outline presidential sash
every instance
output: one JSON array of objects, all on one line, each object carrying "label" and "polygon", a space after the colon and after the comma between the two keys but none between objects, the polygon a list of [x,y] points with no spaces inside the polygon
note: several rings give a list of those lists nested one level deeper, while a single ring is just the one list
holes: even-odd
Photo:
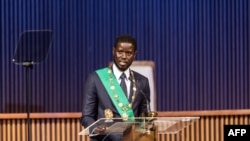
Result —
[{"label": "presidential sash", "polygon": [[104,68],[102,69],[96,71],[96,72],[98,75],[108,94],[116,108],[122,118],[125,120],[129,118],[134,118],[134,114],[132,109],[132,105],[129,102],[117,80],[112,72],[110,68]]}]

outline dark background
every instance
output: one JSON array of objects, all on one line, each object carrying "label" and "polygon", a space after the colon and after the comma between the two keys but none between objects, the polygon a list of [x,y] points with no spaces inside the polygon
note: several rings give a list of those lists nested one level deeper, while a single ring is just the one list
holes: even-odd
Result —
[{"label": "dark background", "polygon": [[32,88],[31,96],[32,102],[31,106],[32,112],[81,112],[83,96],[83,85],[88,73],[105,66],[112,58],[112,48],[114,40],[118,35],[126,33],[130,34],[137,38],[138,44],[138,51],[137,60],[153,60],[156,66],[157,106],[159,111],[190,110],[235,109],[249,109],[250,52],[249,47],[250,43],[250,0],[245,0],[1,0],[0,29],[1,33],[0,66],[0,113],[25,112],[26,107],[25,78],[25,68],[14,64],[12,58],[18,42],[19,35],[26,30],[41,29],[53,29],[54,37],[52,47],[46,60],[37,65],[31,70]]}]

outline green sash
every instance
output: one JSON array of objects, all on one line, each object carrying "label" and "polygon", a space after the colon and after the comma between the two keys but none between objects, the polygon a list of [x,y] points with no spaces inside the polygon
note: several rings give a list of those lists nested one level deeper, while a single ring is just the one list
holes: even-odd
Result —
[{"label": "green sash", "polygon": [[[104,68],[102,69],[96,71],[96,72],[98,75],[108,94],[119,113],[121,117],[123,117],[127,116],[127,118],[134,118],[134,114],[132,108],[128,106],[129,104],[129,102],[123,91],[114,75],[109,68]],[[111,83],[112,82],[114,83]]]}]

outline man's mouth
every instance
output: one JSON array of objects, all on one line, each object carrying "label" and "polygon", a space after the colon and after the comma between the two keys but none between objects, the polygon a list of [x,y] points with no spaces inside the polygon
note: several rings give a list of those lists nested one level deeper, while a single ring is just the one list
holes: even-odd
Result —
[{"label": "man's mouth", "polygon": [[119,64],[123,66],[128,64],[127,63],[127,62],[124,61],[120,61]]}]

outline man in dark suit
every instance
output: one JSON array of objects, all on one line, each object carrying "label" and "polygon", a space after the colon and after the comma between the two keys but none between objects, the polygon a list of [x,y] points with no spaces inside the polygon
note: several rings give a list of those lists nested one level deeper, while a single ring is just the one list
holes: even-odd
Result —
[{"label": "man in dark suit", "polygon": [[[148,111],[147,104],[150,97],[150,91],[148,79],[144,76],[130,69],[130,67],[137,53],[137,44],[135,38],[129,35],[122,35],[117,38],[112,51],[113,55],[113,64],[106,68],[100,69],[90,74],[87,79],[85,84],[84,91],[84,99],[82,115],[81,119],[81,123],[85,128],[87,127],[100,118],[104,118],[107,113],[111,113],[112,117],[118,117],[126,120],[127,119],[140,116]],[[101,140],[110,141],[118,141],[123,139],[121,135],[113,134],[115,135],[103,136],[92,136],[91,140],[103,141]],[[96,131],[93,129],[93,133]],[[98,128],[95,129],[98,131]]]}]

